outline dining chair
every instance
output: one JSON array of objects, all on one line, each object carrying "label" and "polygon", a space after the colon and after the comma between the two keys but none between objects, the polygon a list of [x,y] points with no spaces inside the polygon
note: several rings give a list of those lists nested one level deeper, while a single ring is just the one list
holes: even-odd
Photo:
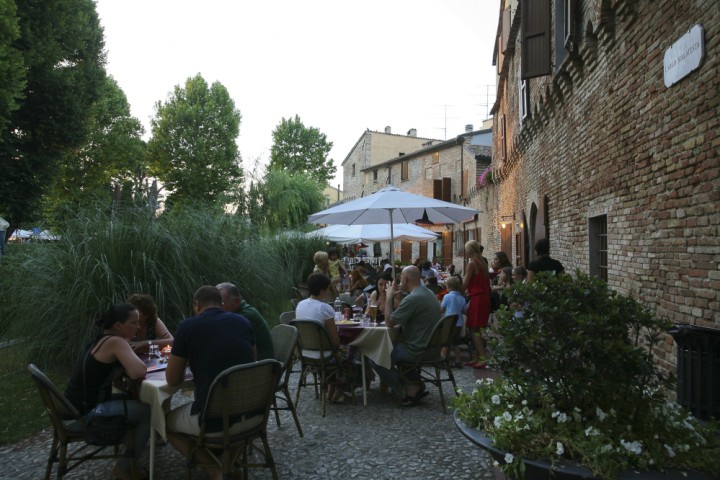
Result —
[{"label": "dining chair", "polygon": [[[238,466],[243,469],[243,478],[248,478],[248,468],[270,468],[273,480],[277,480],[278,476],[268,441],[267,426],[269,414],[282,368],[280,363],[272,358],[260,361],[231,367],[218,374],[211,385],[201,418],[200,431],[197,436],[188,436],[192,444],[187,456],[187,477],[191,480],[193,467],[220,467],[225,478],[230,478],[233,467]],[[203,452],[212,459],[212,463],[200,464],[195,457],[198,452]],[[248,452],[257,451],[262,457],[262,463],[249,462]],[[262,450],[253,444],[256,439],[262,440]]]},{"label": "dining chair", "polygon": [[293,310],[295,310],[296,309],[298,304],[301,300],[296,298],[294,298],[290,300]]},{"label": "dining chair", "polygon": [[[51,380],[34,364],[29,364],[27,368],[38,389],[45,411],[50,419],[53,429],[53,441],[48,460],[44,479],[48,480],[51,476],[54,462],[58,464],[56,479],[61,479],[69,472],[89,460],[103,460],[124,458],[124,452],[119,448],[120,444],[106,447],[91,445],[85,442],[85,422],[77,410]],[[139,478],[134,460],[130,460],[134,478]],[[126,440],[128,450],[132,449],[131,441],[133,437],[131,433]],[[112,453],[108,452],[107,448],[112,448]]]},{"label": "dining chair", "polygon": [[[457,321],[458,315],[447,315],[438,321],[422,353],[415,362],[398,362],[396,366],[401,376],[405,376],[409,372],[413,370],[419,371],[421,380],[427,383],[431,383],[438,387],[441,404],[444,413],[448,413],[446,406],[442,383],[450,381],[457,396],[457,385],[448,359],[441,356],[442,346],[452,346],[455,325]],[[447,373],[446,377],[442,376],[443,371]]]},{"label": "dining chair", "polygon": [[[290,323],[298,329],[301,366],[295,404],[298,405],[301,389],[309,385],[307,378],[309,374],[314,376],[313,385],[315,390],[316,398],[320,398],[321,404],[322,416],[326,416],[327,396],[327,386],[331,383],[339,385],[342,379],[352,382],[352,365],[341,357],[338,351],[332,344],[329,336],[323,325],[313,320],[296,319]],[[356,403],[353,385],[351,385],[353,393],[352,397],[353,403]]]},{"label": "dining chair", "polygon": [[280,313],[279,318],[279,323],[282,324],[288,324],[293,320],[296,318],[295,311],[293,310],[294,311],[289,311]]},{"label": "dining chair", "polygon": [[[300,437],[304,437],[298,416],[296,408],[289,390],[289,381],[293,365],[295,362],[296,348],[298,344],[298,333],[297,328],[291,325],[279,324],[272,329],[271,334],[274,346],[274,358],[283,364],[272,405],[278,427],[280,426],[279,410],[286,410],[290,411],[295,422]],[[285,406],[279,408],[277,404],[278,400],[285,402]]]}]

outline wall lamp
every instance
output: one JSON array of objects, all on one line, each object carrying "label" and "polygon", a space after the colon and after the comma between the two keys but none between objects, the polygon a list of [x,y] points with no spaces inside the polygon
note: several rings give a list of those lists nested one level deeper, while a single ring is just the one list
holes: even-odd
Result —
[{"label": "wall lamp", "polygon": [[505,229],[508,223],[513,223],[515,218],[515,217],[514,213],[513,215],[505,215],[501,216],[501,229]]}]

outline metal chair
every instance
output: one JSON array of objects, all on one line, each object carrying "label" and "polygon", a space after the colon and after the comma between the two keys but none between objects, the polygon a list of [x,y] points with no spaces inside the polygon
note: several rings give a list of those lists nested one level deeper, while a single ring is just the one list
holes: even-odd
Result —
[{"label": "metal chair", "polygon": [[[295,403],[298,404],[302,387],[308,386],[307,375],[313,375],[316,398],[320,398],[321,402],[322,416],[326,416],[327,394],[326,387],[331,383],[340,384],[342,377],[352,381],[352,365],[341,357],[338,351],[332,344],[329,336],[323,325],[313,320],[294,320],[290,323],[298,329],[301,366]],[[352,397],[353,403],[357,403],[353,393]]]},{"label": "metal chair", "polygon": [[[431,383],[438,387],[443,412],[447,413],[445,398],[442,386],[442,382],[452,382],[454,392],[457,396],[457,387],[450,363],[448,359],[441,357],[441,350],[443,346],[452,345],[453,334],[458,315],[447,315],[438,321],[427,343],[423,349],[423,352],[415,362],[401,362],[396,365],[401,376],[405,376],[409,372],[413,370],[419,371],[421,380],[424,382]],[[447,377],[443,378],[442,375],[443,370],[447,373]]]},{"label": "metal chair", "polygon": [[[300,424],[295,405],[293,403],[289,389],[289,380],[295,360],[296,348],[298,344],[298,331],[294,326],[281,324],[274,327],[271,332],[274,346],[275,359],[282,363],[282,367],[279,382],[276,388],[272,408],[275,413],[277,425],[280,426],[279,410],[287,410],[291,412],[300,436],[303,437],[303,433]],[[277,402],[279,400],[285,402],[286,407],[278,407]]]},{"label": "metal chair", "polygon": [[[53,440],[44,478],[50,480],[54,462],[58,464],[57,478],[61,479],[69,472],[89,460],[102,460],[124,458],[124,453],[119,450],[119,444],[109,447],[99,447],[85,443],[85,422],[77,410],[49,378],[34,364],[29,364],[27,368],[39,391],[41,399],[53,427]],[[138,478],[136,466],[133,459],[131,467],[134,478]],[[131,450],[132,435],[129,434],[126,442],[127,449]],[[111,447],[114,453],[100,453]],[[78,446],[69,448],[74,442]]]},{"label": "metal chair", "polygon": [[[248,478],[248,468],[270,468],[273,480],[278,478],[267,436],[267,421],[282,368],[280,362],[273,359],[267,359],[262,361],[231,367],[218,374],[210,387],[200,426],[199,436],[188,436],[194,442],[187,457],[187,473],[190,480],[194,465],[209,467],[220,466],[226,479],[230,477],[233,466],[240,466],[243,470],[243,478]],[[204,451],[214,462],[209,464],[198,464],[194,455],[199,451]],[[248,452],[254,450],[261,454],[264,461],[260,463],[249,463]],[[208,432],[208,425],[222,427],[220,432]],[[255,446],[252,441],[259,438],[263,443],[262,449]]]}]

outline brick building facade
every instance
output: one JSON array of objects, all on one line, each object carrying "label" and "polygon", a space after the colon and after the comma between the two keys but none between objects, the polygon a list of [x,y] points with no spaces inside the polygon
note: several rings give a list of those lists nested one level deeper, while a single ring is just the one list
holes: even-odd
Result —
[{"label": "brick building facade", "polygon": [[[494,107],[493,188],[488,189],[497,233],[504,219],[509,233],[488,235],[486,247],[508,250],[523,265],[531,259],[534,240],[548,237],[552,256],[562,261],[567,271],[579,270],[606,277],[611,288],[654,306],[659,317],[720,329],[720,128],[720,2],[713,0],[539,0],[521,3],[505,0],[501,6],[495,58],[498,69],[498,95]],[[704,58],[699,67],[670,87],[664,83],[666,51],[696,25],[702,25]],[[672,368],[675,361],[672,339],[668,338],[660,363]],[[545,39],[538,42],[537,31],[545,32]],[[531,12],[523,20],[523,7]]]}]

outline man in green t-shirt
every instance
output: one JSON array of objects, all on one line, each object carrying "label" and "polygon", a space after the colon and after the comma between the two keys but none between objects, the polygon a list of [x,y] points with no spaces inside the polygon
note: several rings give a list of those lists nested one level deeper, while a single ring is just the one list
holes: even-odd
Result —
[{"label": "man in green t-shirt", "polygon": [[259,311],[253,307],[243,299],[238,288],[232,283],[227,282],[216,285],[216,288],[221,292],[223,300],[223,307],[226,311],[240,314],[249,320],[252,326],[255,336],[257,352],[257,360],[270,359],[274,359],[274,347],[269,327],[266,321]]}]

